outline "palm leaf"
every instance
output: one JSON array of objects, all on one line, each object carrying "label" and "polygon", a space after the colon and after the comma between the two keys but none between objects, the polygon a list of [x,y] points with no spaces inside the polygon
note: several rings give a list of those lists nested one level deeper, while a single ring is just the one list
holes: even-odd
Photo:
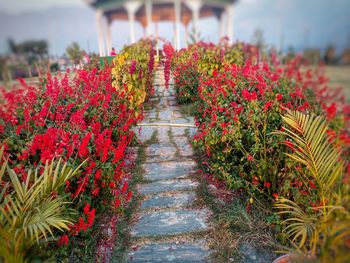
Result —
[{"label": "palm leaf", "polygon": [[0,208],[0,240],[11,236],[12,240],[9,240],[6,246],[0,242],[0,256],[4,257],[6,253],[16,256],[18,253],[27,257],[26,251],[37,244],[48,241],[50,236],[54,236],[56,230],[63,231],[68,229],[74,223],[72,217],[76,211],[67,208],[68,202],[61,196],[54,197],[51,193],[60,193],[65,181],[80,174],[80,168],[84,163],[80,164],[75,170],[69,168],[66,163],[62,164],[61,160],[56,161],[52,160],[51,162],[46,162],[43,173],[39,175],[37,169],[35,172],[29,171],[26,182],[21,182],[19,178],[13,170],[8,167],[7,162],[3,163],[0,170],[0,180],[6,172],[7,173],[12,191],[7,195],[0,195],[1,199]]},{"label": "palm leaf", "polygon": [[284,198],[278,198],[274,206],[281,211],[277,214],[286,214],[290,216],[289,218],[283,221],[283,224],[287,225],[284,230],[289,237],[292,238],[292,241],[295,242],[300,239],[298,246],[300,249],[304,246],[306,241],[309,237],[314,236],[315,230],[317,226],[318,219],[314,216],[305,212],[305,210],[292,201]]},{"label": "palm leaf", "polygon": [[285,154],[297,162],[306,166],[309,173],[303,175],[307,181],[313,178],[319,188],[318,193],[323,204],[318,207],[310,207],[304,208],[292,201],[284,198],[278,198],[274,206],[279,210],[278,214],[288,216],[283,222],[286,226],[283,230],[293,243],[297,242],[300,249],[307,245],[311,250],[312,255],[315,255],[317,246],[320,245],[320,235],[327,250],[331,246],[336,244],[349,234],[350,224],[349,213],[342,205],[331,205],[334,204],[341,204],[341,186],[340,182],[343,174],[345,165],[341,157],[341,150],[340,146],[333,145],[328,139],[326,133],[328,126],[323,117],[312,114],[304,114],[300,112],[288,110],[282,118],[287,127],[274,133],[286,136],[293,144],[295,149],[293,153]]},{"label": "palm leaf", "polygon": [[323,117],[312,114],[306,114],[296,111],[289,111],[282,117],[283,121],[289,126],[284,128],[284,131],[278,131],[277,134],[285,135],[290,140],[294,143],[296,150],[291,154],[287,152],[287,156],[306,166],[322,191],[329,192],[333,190],[333,186],[338,183],[344,170],[344,162],[341,158],[341,148],[330,143],[326,134],[328,126]]}]

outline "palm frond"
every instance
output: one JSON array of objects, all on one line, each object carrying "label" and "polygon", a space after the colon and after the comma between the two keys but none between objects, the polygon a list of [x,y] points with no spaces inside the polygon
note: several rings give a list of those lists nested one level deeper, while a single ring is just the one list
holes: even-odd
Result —
[{"label": "palm frond", "polygon": [[298,162],[305,165],[308,169],[318,185],[324,191],[328,192],[332,190],[334,185],[339,182],[340,179],[344,170],[344,162],[341,158],[341,148],[330,143],[326,134],[328,127],[326,120],[321,116],[317,116],[314,114],[306,114],[296,111],[289,111],[281,118],[289,127],[284,127],[284,131],[275,132],[285,136],[292,141],[295,147],[295,150],[292,154],[288,153],[288,156]]},{"label": "palm frond", "polygon": [[[35,172],[29,171],[25,182],[22,182],[14,171],[8,167],[7,162],[3,163],[0,170],[0,180],[5,172],[7,173],[11,187],[11,192],[5,196],[1,195],[0,212],[0,239],[5,238],[10,235],[13,240],[9,242],[7,248],[12,254],[21,253],[25,256],[25,250],[44,241],[49,240],[49,236],[54,236],[54,230],[64,231],[68,229],[74,222],[72,218],[76,211],[68,208],[69,203],[61,196],[56,195],[62,191],[65,181],[80,174],[80,169],[83,163],[73,170],[68,167],[66,163],[62,164],[61,160],[56,161],[52,160],[51,162],[46,162],[43,173],[39,175],[37,169]],[[1,252],[4,248],[0,247]]]},{"label": "palm frond", "polygon": [[277,214],[285,214],[289,215],[288,219],[284,220],[283,222],[286,226],[284,230],[287,236],[291,238],[293,242],[297,242],[299,238],[298,247],[300,248],[304,246],[307,239],[315,235],[315,230],[317,226],[318,218],[311,214],[309,214],[302,208],[294,202],[290,200],[283,198],[278,198],[274,206],[280,210]]},{"label": "palm frond", "polygon": [[345,166],[345,162],[341,158],[341,147],[331,143],[326,133],[328,127],[327,123],[323,117],[312,114],[304,114],[300,112],[288,110],[282,118],[287,127],[274,133],[286,136],[288,140],[292,142],[294,147],[294,152],[285,154],[300,164],[304,164],[309,172],[302,176],[307,180],[313,179],[316,183],[318,187],[319,200],[323,204],[317,207],[305,207],[285,198],[278,198],[273,206],[279,210],[278,214],[285,216],[283,223],[285,226],[284,231],[293,243],[297,242],[299,248],[305,247],[311,250],[311,254],[315,255],[317,246],[324,246],[323,249],[327,251],[332,247],[338,245],[345,237],[349,235],[350,223],[350,218],[349,213],[341,204],[343,203],[341,195],[342,191],[341,181]]}]

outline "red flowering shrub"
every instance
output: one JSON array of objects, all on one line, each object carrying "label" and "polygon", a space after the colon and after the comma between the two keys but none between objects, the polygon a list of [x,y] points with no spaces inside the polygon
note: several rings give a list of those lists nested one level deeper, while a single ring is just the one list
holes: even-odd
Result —
[{"label": "red flowering shrub", "polygon": [[165,43],[163,47],[164,59],[164,71],[165,87],[167,88],[169,87],[170,75],[171,64],[172,58],[175,52],[174,48],[172,47],[170,43]]},{"label": "red flowering shrub", "polygon": [[[128,204],[132,196],[128,189],[128,177],[124,170],[124,157],[126,148],[132,140],[134,133],[131,128],[143,118],[142,111],[142,104],[131,104],[128,86],[116,87],[112,85],[111,67],[106,65],[103,69],[93,68],[74,71],[74,77],[70,77],[69,73],[54,78],[49,73],[38,87],[30,86],[20,79],[21,87],[11,90],[1,89],[0,126],[2,143],[5,147],[5,151],[14,170],[21,176],[22,181],[26,180],[28,169],[34,167],[42,168],[42,164],[53,158],[62,158],[69,166],[74,167],[88,158],[80,177],[67,181],[60,194],[71,198],[73,208],[79,211],[76,223],[71,227],[69,235],[74,236],[80,235],[93,226],[96,214],[103,211],[103,207],[115,207],[115,203],[119,201],[118,210]],[[150,92],[153,78],[153,46],[149,45],[145,51],[150,57],[147,62],[131,60],[131,65],[138,64],[135,68],[146,69],[147,74],[140,72],[137,81],[145,84]],[[61,238],[58,244],[66,246],[68,242],[68,237],[65,233]],[[132,66],[129,73],[134,74]],[[138,57],[131,53],[131,57]],[[137,52],[136,48],[131,52]]]},{"label": "red flowering shrub", "polygon": [[220,72],[224,69],[224,65],[234,63],[239,65],[242,61],[243,54],[240,46],[229,46],[224,43],[221,43],[217,46],[200,42],[192,45],[187,49],[181,50],[174,55],[172,59],[172,70],[174,78],[176,97],[179,103],[187,103],[196,101],[198,98],[198,85],[201,77],[202,78],[210,77],[214,71]]},{"label": "red flowering shrub", "polygon": [[[298,186],[295,168],[280,151],[280,142],[282,138],[272,136],[272,132],[281,128],[281,114],[286,108],[325,114],[331,121],[330,127],[338,131],[336,136],[343,142],[346,149],[350,143],[341,138],[349,138],[345,128],[347,116],[340,108],[335,115],[333,108],[335,104],[328,99],[330,106],[326,106],[318,88],[321,84],[318,80],[307,78],[293,64],[286,67],[271,67],[266,64],[260,65],[253,65],[248,62],[244,66],[228,65],[222,73],[214,72],[212,77],[201,82],[198,89],[199,97],[196,120],[199,129],[195,137],[195,142],[209,157],[209,166],[213,173],[225,179],[230,187],[249,189],[254,192],[265,192],[271,196],[276,193],[287,195],[300,195],[313,191],[312,183],[302,191],[294,191],[290,188]],[[290,142],[285,141],[286,149],[296,150]]]},{"label": "red flowering shrub", "polygon": [[[321,71],[301,70],[300,58],[295,59],[285,66],[280,65],[276,57],[272,54],[270,58],[271,64],[264,63],[256,64],[259,60],[257,49],[250,45],[239,44],[231,48],[202,43],[177,52],[173,58],[173,72],[175,80],[175,88],[180,102],[187,102],[196,98],[196,123],[199,132],[195,135],[195,143],[208,157],[208,167],[214,175],[219,176],[232,188],[243,188],[255,194],[264,193],[272,199],[281,194],[285,196],[294,196],[297,200],[309,193],[317,193],[313,183],[300,184],[297,174],[303,169],[295,170],[294,163],[287,159],[281,150],[281,144],[285,146],[285,151],[295,150],[289,141],[284,142],[283,138],[273,136],[272,132],[281,128],[281,114],[286,108],[326,115],[330,121],[329,132],[333,134],[334,138],[344,145],[344,154],[348,154],[349,140],[348,126],[349,114],[348,106],[343,106],[344,99],[327,87],[327,81]],[[241,65],[242,57],[239,50],[243,50],[245,63]],[[199,81],[195,76],[198,71]]]}]

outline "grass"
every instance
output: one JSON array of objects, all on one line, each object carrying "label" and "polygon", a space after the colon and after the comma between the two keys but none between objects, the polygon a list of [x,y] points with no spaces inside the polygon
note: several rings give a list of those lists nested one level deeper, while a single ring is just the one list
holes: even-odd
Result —
[{"label": "grass", "polygon": [[326,66],[325,69],[326,76],[329,78],[329,84],[330,86],[335,88],[339,87],[343,87],[345,95],[347,101],[350,101],[350,66]]},{"label": "grass", "polygon": [[211,220],[213,229],[210,235],[209,245],[213,252],[211,255],[213,262],[223,263],[230,262],[239,262],[245,258],[245,253],[241,250],[244,245],[249,244],[255,249],[259,251],[258,255],[274,259],[275,254],[273,253],[275,241],[269,224],[265,219],[269,214],[269,210],[265,208],[261,208],[257,206],[252,206],[251,210],[247,212],[243,196],[237,193],[231,192],[231,199],[220,198],[220,191],[214,190],[213,186],[210,186],[207,181],[202,175],[198,174],[197,179],[200,185],[197,189],[197,193],[199,205],[207,205],[213,213]]},{"label": "grass", "polygon": [[181,104],[180,113],[186,117],[188,117],[193,116],[196,110],[196,106],[195,103],[190,103],[192,104]]}]

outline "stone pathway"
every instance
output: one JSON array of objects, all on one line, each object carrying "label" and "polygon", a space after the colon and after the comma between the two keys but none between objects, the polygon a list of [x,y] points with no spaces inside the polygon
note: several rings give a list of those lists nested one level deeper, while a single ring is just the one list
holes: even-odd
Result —
[{"label": "stone pathway", "polygon": [[[147,146],[145,152],[146,157],[142,166],[144,170],[144,183],[139,185],[137,189],[142,198],[140,208],[135,217],[134,223],[131,227],[132,245],[128,257],[130,262],[208,262],[209,251],[205,237],[208,232],[208,218],[211,212],[206,208],[199,208],[195,206],[196,195],[195,191],[198,184],[194,179],[192,175],[196,168],[196,164],[192,157],[193,153],[189,139],[195,131],[192,127],[175,127],[171,124],[193,124],[193,119],[183,116],[177,104],[172,87],[166,90],[164,86],[163,69],[157,71],[155,83],[155,95],[151,100],[152,108],[146,109],[146,117],[143,123],[147,125],[142,127],[139,138]],[[159,124],[170,124],[169,126],[159,126]]]}]

